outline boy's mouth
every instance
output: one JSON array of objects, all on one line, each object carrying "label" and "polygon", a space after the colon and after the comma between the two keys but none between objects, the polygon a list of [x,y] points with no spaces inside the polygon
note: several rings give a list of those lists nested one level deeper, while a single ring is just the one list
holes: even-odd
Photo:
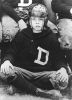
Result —
[{"label": "boy's mouth", "polygon": [[39,28],[40,26],[39,25],[35,26]]}]

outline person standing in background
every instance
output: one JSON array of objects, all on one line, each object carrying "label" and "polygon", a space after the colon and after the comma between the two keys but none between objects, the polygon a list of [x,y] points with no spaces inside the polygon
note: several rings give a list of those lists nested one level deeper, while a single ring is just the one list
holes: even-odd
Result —
[{"label": "person standing in background", "polygon": [[59,13],[58,14],[59,19],[67,18],[72,19],[72,0],[52,0],[52,8],[55,13]]},{"label": "person standing in background", "polygon": [[55,24],[56,24],[56,14],[52,9],[51,4],[52,0],[44,0],[44,3],[46,6],[47,7],[49,16],[48,17],[51,22]]},{"label": "person standing in background", "polygon": [[43,0],[43,1],[46,6],[48,10],[48,13],[49,17],[48,15],[49,20],[48,21],[47,26],[51,28],[50,29],[54,32],[52,33],[57,33],[58,30],[56,25],[57,23],[57,19],[56,14],[52,9],[51,4],[52,0]]}]

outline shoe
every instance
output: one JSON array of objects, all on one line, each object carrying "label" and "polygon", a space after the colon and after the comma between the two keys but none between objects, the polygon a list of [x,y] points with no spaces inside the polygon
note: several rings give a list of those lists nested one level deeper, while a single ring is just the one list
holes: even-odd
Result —
[{"label": "shoe", "polygon": [[4,90],[6,93],[6,94],[10,95],[14,95],[16,92],[16,88],[14,86],[10,85],[11,86],[6,86],[8,87],[4,88]]},{"label": "shoe", "polygon": [[59,100],[59,98],[62,98],[62,94],[58,91],[56,90],[51,90],[47,91],[38,89],[37,88],[36,93],[37,96],[47,98],[55,100]]}]

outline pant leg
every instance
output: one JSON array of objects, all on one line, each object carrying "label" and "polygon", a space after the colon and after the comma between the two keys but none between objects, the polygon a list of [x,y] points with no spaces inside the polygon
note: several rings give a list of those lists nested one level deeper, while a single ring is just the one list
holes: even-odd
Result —
[{"label": "pant leg", "polygon": [[49,82],[49,77],[47,77],[49,73],[50,76],[50,74],[51,72],[48,73],[48,72],[45,71],[45,72],[34,73],[27,70],[21,68],[15,67],[14,71],[15,75],[14,74],[9,76],[8,79],[8,83],[13,85],[17,88],[18,88],[23,91],[26,91],[28,93],[35,92],[37,88],[45,89],[49,89],[47,90],[52,89],[53,89],[53,87],[50,81]]},{"label": "pant leg", "polygon": [[[30,94],[35,95],[41,97],[48,98],[52,98],[53,95],[49,93],[49,94],[42,90],[37,87],[33,82],[37,79],[39,78],[37,77],[45,76],[43,75],[47,73],[41,73],[43,74],[39,73],[34,73],[27,70],[16,67],[15,68],[15,72],[14,73],[15,73],[15,77],[12,82],[11,80],[10,83],[11,84],[15,86],[15,87],[24,92]],[[13,73],[13,77],[14,75]],[[11,74],[10,76],[12,76]]]},{"label": "pant leg", "polygon": [[[49,79],[50,79],[50,75],[55,72],[52,71],[50,72],[47,71],[35,73],[32,72],[21,68],[15,67],[15,72],[18,78],[20,77],[20,82],[22,80],[23,81],[24,80],[25,81],[26,80],[36,87],[38,88],[50,90],[50,89],[54,89],[54,88],[52,84]],[[14,80],[18,79],[16,77],[12,82],[9,83],[14,83]],[[12,79],[10,76],[10,81]],[[21,86],[22,86],[22,85],[21,84]],[[19,80],[18,80],[18,81],[19,81]]]},{"label": "pant leg", "polygon": [[[8,78],[8,82],[11,84],[15,85],[15,87],[25,89],[26,85],[29,86],[28,88],[31,86],[27,85],[27,82],[25,86],[24,82],[26,81],[30,84],[34,85],[36,88],[40,88],[45,90],[49,90],[54,89],[54,87],[52,83],[54,82],[52,81],[50,81],[51,76],[53,80],[53,75],[55,78],[55,73],[57,72],[53,71],[46,71],[35,73],[34,71],[34,73],[25,69],[19,68],[20,67],[15,67],[14,72],[15,73],[16,73],[14,78],[14,73],[13,76],[11,74]],[[19,82],[17,82],[18,79]],[[15,82],[17,83],[14,83]],[[22,88],[23,87],[25,88]]]},{"label": "pant leg", "polygon": [[17,88],[19,88],[19,89],[27,92],[28,93],[32,92],[32,94],[36,92],[37,88],[42,88],[40,89],[49,90],[53,89],[57,88],[55,89],[63,88],[63,89],[67,86],[65,85],[64,87],[64,83],[61,83],[57,82],[56,77],[56,71],[47,71],[35,73],[29,71],[21,68],[15,67],[14,72],[15,70],[14,74],[15,72],[15,78],[13,73],[13,78],[11,74],[8,78],[8,82],[13,85]]},{"label": "pant leg", "polygon": [[18,89],[22,91],[23,92],[25,92],[29,94],[34,94],[35,96],[37,88],[37,87],[30,82],[29,80],[31,80],[32,76],[33,78],[32,72],[28,71],[27,70],[16,67],[15,68],[13,74],[9,75],[9,77],[7,79],[8,84],[10,84],[14,86]]},{"label": "pant leg", "polygon": [[69,83],[63,82],[62,82],[58,80],[57,79],[58,76],[56,75],[56,71],[43,71],[45,72],[35,73],[36,75],[35,76],[34,83],[33,84],[42,89],[47,90],[55,89],[59,90],[63,90],[67,88],[68,84]]},{"label": "pant leg", "polygon": [[[53,76],[50,76],[54,73],[55,74],[57,72],[53,71],[43,71],[45,72],[35,73],[35,78],[33,82],[33,84],[40,88],[44,90],[49,90],[54,89],[54,87],[51,81],[50,82],[50,78]],[[55,75],[54,76],[55,78]]]},{"label": "pant leg", "polygon": [[[49,99],[50,98],[51,99],[55,98],[55,96],[54,93],[47,92],[35,87],[33,84],[30,83],[28,80],[22,77],[21,75],[19,75],[20,73],[18,73],[18,74],[17,73],[14,73],[12,72],[12,74],[9,75],[9,76],[15,76],[14,78],[13,81],[11,81],[11,85],[15,86],[15,87],[17,87],[17,89],[21,90],[20,89],[23,90],[22,93],[26,93],[27,94],[28,93],[28,94],[31,94],[36,96],[43,97],[43,98],[48,98]],[[3,80],[7,80],[8,77],[8,75],[4,75],[3,73],[0,72],[0,79],[2,75]],[[17,77],[16,77],[16,74],[17,74]],[[26,91],[24,92],[24,91]],[[23,70],[24,71],[24,70]],[[39,74],[40,74],[40,73]],[[11,91],[12,92],[12,91]],[[57,97],[57,96],[56,96]]]}]

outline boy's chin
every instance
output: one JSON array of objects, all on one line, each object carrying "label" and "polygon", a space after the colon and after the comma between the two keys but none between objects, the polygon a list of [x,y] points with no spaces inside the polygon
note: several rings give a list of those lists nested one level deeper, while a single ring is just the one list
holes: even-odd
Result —
[{"label": "boy's chin", "polygon": [[33,30],[34,33],[41,33],[42,32],[41,28],[40,30]]}]

